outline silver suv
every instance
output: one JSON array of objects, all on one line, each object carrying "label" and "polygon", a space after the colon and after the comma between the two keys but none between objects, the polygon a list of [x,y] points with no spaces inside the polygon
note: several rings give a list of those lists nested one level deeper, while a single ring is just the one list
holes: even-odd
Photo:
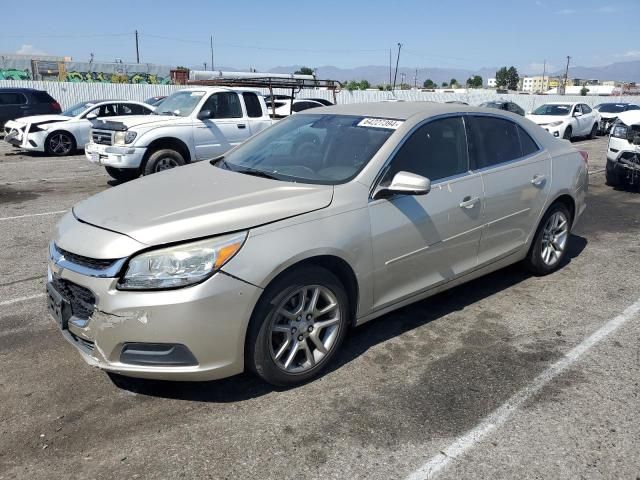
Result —
[{"label": "silver suv", "polygon": [[237,374],[247,368],[275,385],[295,385],[317,375],[334,357],[350,327],[521,260],[534,274],[548,274],[561,266],[572,227],[584,210],[588,179],[586,158],[565,141],[555,139],[520,115],[461,106],[420,103],[376,103],[321,108],[287,118],[219,158],[137,180],[105,191],[76,205],[61,221],[50,245],[48,293],[50,311],[66,337],[89,364],[128,376],[178,380],[215,379]]}]

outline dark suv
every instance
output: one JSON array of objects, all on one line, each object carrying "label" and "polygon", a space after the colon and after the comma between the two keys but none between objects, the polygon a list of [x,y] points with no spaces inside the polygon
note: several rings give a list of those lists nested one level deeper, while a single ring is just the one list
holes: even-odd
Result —
[{"label": "dark suv", "polygon": [[0,127],[3,127],[6,121],[26,116],[46,114],[61,114],[61,109],[60,104],[45,91],[26,88],[0,88]]}]

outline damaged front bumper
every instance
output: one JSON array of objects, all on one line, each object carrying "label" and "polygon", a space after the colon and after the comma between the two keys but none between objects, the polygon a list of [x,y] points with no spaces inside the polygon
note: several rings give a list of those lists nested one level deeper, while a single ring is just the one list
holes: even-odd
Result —
[{"label": "damaged front bumper", "polygon": [[98,278],[80,274],[60,266],[50,258],[48,272],[49,305],[50,316],[56,320],[66,340],[76,348],[87,363],[108,371],[134,377],[168,380],[210,380],[227,377],[242,372],[244,365],[244,347],[245,333],[252,310],[262,290],[222,272],[217,273],[201,284],[181,289],[158,291],[117,291],[117,278]]},{"label": "damaged front bumper", "polygon": [[26,150],[43,152],[46,138],[48,133],[46,130],[40,129],[37,125],[30,123],[24,123],[16,121],[7,121],[4,126],[5,132],[4,141],[12,145]]}]

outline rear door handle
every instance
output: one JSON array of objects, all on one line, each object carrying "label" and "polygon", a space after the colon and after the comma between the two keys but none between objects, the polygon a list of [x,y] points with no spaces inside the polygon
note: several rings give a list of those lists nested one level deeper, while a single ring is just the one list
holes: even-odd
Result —
[{"label": "rear door handle", "polygon": [[469,209],[474,208],[475,204],[479,202],[479,198],[478,197],[474,197],[466,196],[466,198],[465,196],[460,204],[459,203],[460,208],[464,208]]},{"label": "rear door handle", "polygon": [[531,180],[531,184],[535,186],[540,186],[545,182],[546,178],[546,176],[545,175],[537,174]]},{"label": "rear door handle", "polygon": [[244,124],[237,124],[237,128],[240,129],[245,129],[246,127],[246,125]]}]

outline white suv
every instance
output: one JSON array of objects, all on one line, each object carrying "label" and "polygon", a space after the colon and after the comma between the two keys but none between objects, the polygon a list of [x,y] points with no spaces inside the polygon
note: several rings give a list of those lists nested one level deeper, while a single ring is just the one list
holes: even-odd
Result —
[{"label": "white suv", "polygon": [[613,186],[619,186],[624,183],[633,185],[640,184],[640,110],[633,110],[620,113],[616,122],[612,127],[607,150],[606,179],[608,185]]}]

